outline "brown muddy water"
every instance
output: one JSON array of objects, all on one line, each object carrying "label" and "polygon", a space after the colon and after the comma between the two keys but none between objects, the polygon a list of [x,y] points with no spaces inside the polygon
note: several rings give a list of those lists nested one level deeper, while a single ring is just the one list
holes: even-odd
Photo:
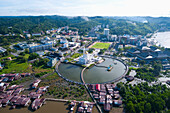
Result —
[{"label": "brown muddy water", "polygon": [[[68,104],[64,102],[58,102],[50,101],[46,101],[46,104],[42,106],[42,107],[35,111],[30,110],[30,107],[25,107],[13,109],[10,109],[10,106],[0,108],[0,113],[67,113],[69,112],[68,108]],[[98,113],[98,112],[95,106],[93,108],[93,113]]]}]

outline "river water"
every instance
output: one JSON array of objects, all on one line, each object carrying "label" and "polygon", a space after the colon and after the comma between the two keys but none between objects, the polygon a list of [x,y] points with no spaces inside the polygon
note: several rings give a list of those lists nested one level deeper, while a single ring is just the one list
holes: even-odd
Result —
[{"label": "river water", "polygon": [[[10,106],[8,106],[4,108],[0,108],[0,113],[67,113],[69,112],[68,107],[69,105],[64,102],[58,102],[50,101],[46,101],[46,104],[42,106],[42,107],[35,111],[30,110],[28,107],[21,108],[11,109],[10,111]],[[93,110],[92,112],[94,113],[98,113],[98,111],[96,107],[94,105]],[[76,110],[75,108],[75,110],[74,113]]]},{"label": "river water", "polygon": [[160,32],[156,33],[151,37],[158,41],[161,45],[162,46],[166,48],[170,48],[170,32]]},{"label": "river water", "polygon": [[19,108],[13,109],[10,110],[10,108],[9,110],[10,106],[4,107],[6,108],[1,108],[0,111],[0,113],[68,113],[67,107],[69,106],[65,103],[63,102],[56,102],[50,101],[46,101],[46,104],[42,106],[42,107],[35,111],[33,111],[29,109],[30,107]]}]

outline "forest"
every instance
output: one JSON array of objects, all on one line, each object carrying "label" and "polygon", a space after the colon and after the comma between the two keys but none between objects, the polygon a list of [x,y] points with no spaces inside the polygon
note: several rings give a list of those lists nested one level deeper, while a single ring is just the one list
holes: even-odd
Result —
[{"label": "forest", "polygon": [[67,26],[74,27],[78,29],[80,35],[86,35],[91,29],[97,25],[109,25],[110,33],[113,34],[120,35],[124,34],[137,35],[146,35],[147,33],[151,33],[158,29],[159,27],[156,23],[152,23],[152,21],[148,23],[144,23],[135,21],[131,21],[123,19],[119,19],[103,17],[98,16],[94,17],[87,17],[87,19],[83,19],[85,18],[80,16],[74,17],[60,16],[54,15],[56,16],[28,16],[0,17],[0,34],[6,34],[10,32],[13,33],[17,33],[22,34],[24,30],[25,31],[29,31],[29,33],[35,33],[48,30],[54,28],[62,27]]},{"label": "forest", "polygon": [[123,98],[123,102],[125,103],[125,109],[126,113],[169,113],[168,109],[170,109],[170,89],[166,87],[166,85],[159,84],[151,86],[147,83],[147,82],[132,86],[127,84],[119,83],[118,86],[120,89],[120,93]]}]

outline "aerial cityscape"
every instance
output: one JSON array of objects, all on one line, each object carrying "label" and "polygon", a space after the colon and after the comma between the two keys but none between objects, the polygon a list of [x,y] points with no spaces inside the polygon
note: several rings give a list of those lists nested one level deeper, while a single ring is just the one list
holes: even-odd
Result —
[{"label": "aerial cityscape", "polygon": [[[0,33],[0,113],[90,113],[170,113],[170,25],[169,8],[166,0],[161,0],[155,1],[155,5],[148,9],[150,5],[146,4],[146,9],[141,10],[146,0],[137,2],[133,0],[107,1],[99,0],[89,1],[91,0],[69,1],[60,1],[49,0],[48,2],[44,0],[31,1],[20,0],[17,1],[8,0],[4,1],[0,1]],[[139,9],[134,10],[130,8],[125,11],[132,2],[134,7]],[[157,13],[152,11],[159,6]],[[119,10],[115,11],[114,5]],[[103,7],[102,12],[99,7]],[[120,10],[124,5],[124,9]],[[113,9],[111,5],[113,3]]]}]

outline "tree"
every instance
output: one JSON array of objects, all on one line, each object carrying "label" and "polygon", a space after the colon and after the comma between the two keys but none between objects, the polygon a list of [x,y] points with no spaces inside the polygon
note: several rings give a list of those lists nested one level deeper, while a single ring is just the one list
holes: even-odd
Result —
[{"label": "tree", "polygon": [[40,56],[36,53],[31,53],[29,57],[29,60],[32,60],[38,58]]},{"label": "tree", "polygon": [[158,76],[160,72],[162,67],[161,64],[157,64],[157,63],[153,65],[153,69],[154,67],[153,73],[157,76]]},{"label": "tree", "polygon": [[93,53],[94,49],[92,48],[91,47],[88,51],[89,53]]},{"label": "tree", "polygon": [[150,103],[146,103],[145,105],[144,112],[147,113],[151,113],[152,107],[151,109],[151,104]]},{"label": "tree", "polygon": [[25,52],[27,54],[29,54],[29,49],[25,49],[24,53]]},{"label": "tree", "polygon": [[17,58],[17,62],[18,61],[22,63],[26,62],[28,60],[26,58],[22,56],[18,56]]},{"label": "tree", "polygon": [[136,113],[134,105],[132,102],[133,101],[130,101],[126,104],[125,109],[126,107],[126,112],[129,113]]},{"label": "tree", "polygon": [[146,62],[143,60],[142,59],[139,63],[142,65],[144,65]]}]

